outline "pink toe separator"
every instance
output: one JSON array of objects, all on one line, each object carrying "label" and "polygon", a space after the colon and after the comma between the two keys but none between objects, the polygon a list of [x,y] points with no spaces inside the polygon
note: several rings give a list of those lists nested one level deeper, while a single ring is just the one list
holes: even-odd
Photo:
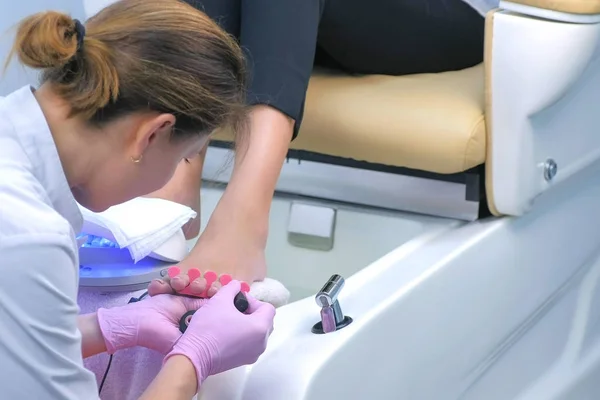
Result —
[{"label": "pink toe separator", "polygon": [[[223,287],[232,281],[232,279],[231,275],[227,274],[223,274],[219,279],[219,281]],[[248,293],[250,290],[250,286],[245,282],[241,282],[241,292]]]},{"label": "pink toe separator", "polygon": [[[205,298],[209,289],[214,282],[217,281],[217,274],[211,271],[207,271],[204,275],[204,279],[206,280],[206,290],[200,294],[191,293],[189,284],[185,289],[178,292],[178,293],[191,296]],[[196,268],[192,268],[187,271],[190,283],[203,275],[200,270]],[[181,268],[174,266],[169,268],[167,272],[170,278],[173,278],[181,273]],[[218,280],[223,286],[231,282],[232,278],[230,274],[223,274],[218,279]],[[250,286],[245,282],[241,282],[241,291],[247,294],[250,290]]]},{"label": "pink toe separator", "polygon": [[181,271],[179,267],[175,266],[171,266],[173,267],[168,268],[167,272],[169,276],[171,279],[180,274]]},{"label": "pink toe separator", "polygon": [[232,281],[232,279],[231,275],[227,274],[224,274],[219,277],[219,282],[220,282],[223,287]]},{"label": "pink toe separator", "polygon": [[244,282],[242,282],[241,285],[241,291],[245,293],[248,293],[250,290],[250,285],[248,283]]},{"label": "pink toe separator", "polygon": [[204,275],[204,277],[206,281],[206,288],[204,292],[202,293],[201,297],[208,297],[208,291],[212,285],[217,279],[217,274],[211,271],[207,271]]},{"label": "pink toe separator", "polygon": [[[200,270],[196,268],[192,268],[187,271],[188,278],[190,283],[196,279],[202,276],[202,274]],[[181,273],[181,269],[177,266],[173,266],[168,269],[167,273],[171,279],[177,276]],[[203,297],[203,296],[190,292],[190,286],[188,283],[188,286],[182,290],[177,293],[196,297]]]}]

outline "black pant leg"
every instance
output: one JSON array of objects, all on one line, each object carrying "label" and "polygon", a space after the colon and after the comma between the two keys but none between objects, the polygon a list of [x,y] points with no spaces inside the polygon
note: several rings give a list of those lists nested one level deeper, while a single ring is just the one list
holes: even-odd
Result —
[{"label": "black pant leg", "polygon": [[461,0],[327,0],[322,16],[319,35],[319,46],[332,58],[348,72],[364,74],[381,74],[398,75],[463,69],[481,62],[483,58],[484,18]]},{"label": "black pant leg", "polygon": [[221,26],[220,27],[235,37],[239,37],[240,29],[241,0],[184,0],[185,2],[202,11]]},{"label": "black pant leg", "polygon": [[237,37],[247,56],[249,72],[248,102],[252,105],[261,104],[270,105],[295,120],[294,138],[302,119],[305,95],[313,65],[315,54],[318,28],[324,0],[185,0],[190,4],[203,11],[210,17],[219,23],[222,28]]},{"label": "black pant leg", "polygon": [[316,48],[318,28],[323,4],[323,0],[242,0],[240,42],[249,54],[249,65],[251,73],[251,81],[248,96],[249,104],[268,104],[295,120],[294,138],[295,137],[302,119],[305,96],[313,66]]}]

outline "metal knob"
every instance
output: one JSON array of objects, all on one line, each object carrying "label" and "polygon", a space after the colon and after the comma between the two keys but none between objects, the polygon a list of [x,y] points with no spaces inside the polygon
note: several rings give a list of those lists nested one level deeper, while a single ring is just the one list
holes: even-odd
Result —
[{"label": "metal knob", "polygon": [[550,181],[557,175],[558,166],[554,159],[547,159],[544,164],[544,177],[546,181]]},{"label": "metal knob", "polygon": [[344,315],[338,300],[338,296],[344,286],[345,282],[344,278],[337,274],[332,276],[322,288],[315,296],[316,303],[321,307],[321,317],[322,333],[328,333],[333,332],[340,328],[348,324],[344,322],[350,317],[346,318]]},{"label": "metal knob", "polygon": [[344,278],[336,274],[331,277],[326,283],[319,291],[316,296],[315,299],[318,305],[322,307],[332,306],[337,300],[338,296],[345,284]]}]

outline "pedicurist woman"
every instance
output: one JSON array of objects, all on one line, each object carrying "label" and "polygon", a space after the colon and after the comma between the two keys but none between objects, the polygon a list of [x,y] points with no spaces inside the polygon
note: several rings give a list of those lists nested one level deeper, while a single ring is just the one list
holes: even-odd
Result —
[{"label": "pedicurist woman", "polygon": [[[179,265],[184,270],[193,267],[231,274],[238,279],[250,282],[264,279],[267,271],[264,252],[267,239],[269,211],[277,180],[291,141],[297,134],[302,120],[305,96],[312,70],[315,65],[354,74],[377,74],[400,75],[418,73],[432,73],[467,68],[483,60],[484,14],[499,4],[496,0],[185,0],[215,20],[238,39],[248,54],[251,80],[247,97],[250,107],[250,131],[242,152],[238,152],[229,184],[189,257]],[[199,155],[180,165],[173,179],[153,196],[175,201],[199,209],[199,192],[205,149]],[[190,284],[191,290],[204,292],[206,283],[202,277],[191,283],[183,273],[169,282],[153,281],[149,288],[150,294],[178,292]],[[200,224],[197,220],[190,224],[187,233],[189,237],[198,235]],[[216,282],[208,293],[216,293],[218,286]]]},{"label": "pedicurist woman", "polygon": [[272,331],[274,307],[251,299],[249,311],[245,315],[237,311],[232,303],[241,286],[234,280],[198,310],[184,336],[179,334],[177,322],[186,311],[200,308],[204,300],[161,295],[114,309],[102,309],[93,314],[77,316],[78,249],[74,234],[79,232],[82,221],[76,201],[95,212],[158,189],[169,180],[180,160],[198,153],[216,127],[236,124],[241,115],[245,77],[243,57],[237,43],[201,12],[177,0],[127,0],[113,4],[89,20],[86,26],[61,13],[47,12],[28,17],[19,25],[13,52],[24,65],[42,70],[42,84],[37,90],[27,86],[0,100],[0,269],[3,277],[0,286],[0,386],[3,399],[91,400],[98,397],[95,377],[83,367],[82,358],[104,351],[113,352],[132,346],[144,346],[166,354],[162,370],[141,398],[146,399],[190,399],[207,376],[240,365],[253,363],[265,348],[265,339]]}]

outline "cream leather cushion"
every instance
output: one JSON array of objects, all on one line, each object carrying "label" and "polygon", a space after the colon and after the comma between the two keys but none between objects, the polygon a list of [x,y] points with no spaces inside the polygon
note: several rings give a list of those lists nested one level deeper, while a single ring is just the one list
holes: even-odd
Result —
[{"label": "cream leather cushion", "polygon": [[[308,89],[303,122],[298,137],[291,144],[291,148],[362,161],[441,173],[457,173],[481,164],[485,161],[484,74],[483,64],[462,71],[402,76],[388,76],[374,75],[358,77],[320,72],[313,74]],[[219,134],[216,139],[228,139]]]},{"label": "cream leather cushion", "polygon": [[600,14],[600,0],[508,0],[511,2],[554,11],[569,13],[586,15],[587,14]]}]

